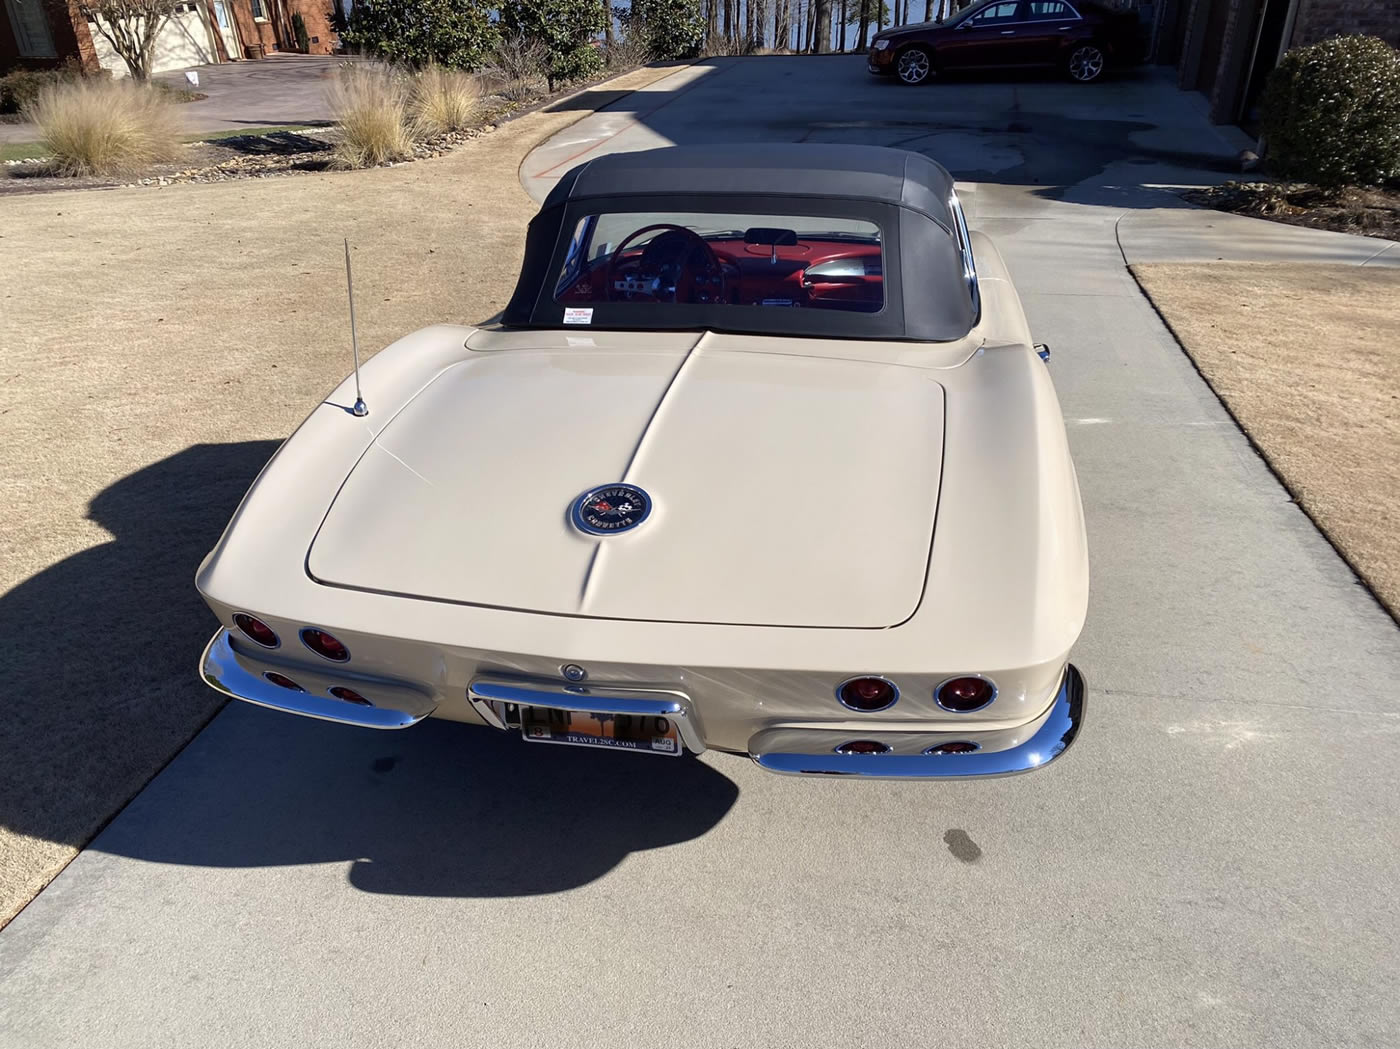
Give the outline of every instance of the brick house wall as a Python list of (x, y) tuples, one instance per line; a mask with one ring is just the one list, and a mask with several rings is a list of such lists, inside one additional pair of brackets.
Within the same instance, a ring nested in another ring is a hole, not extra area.
[[(333, 7), (331, 0), (285, 0), (288, 18), (297, 13), (302, 15), (310, 39), (309, 54), (329, 55), (333, 53), (338, 39), (332, 26)], [(295, 43), (294, 37), (288, 43)]]
[(0, 75), (14, 68), (56, 68), (72, 63), (79, 64), (86, 72), (96, 72), (99, 66), (86, 21), (77, 11), (73, 0), (44, 0), (43, 8), (57, 57), (47, 58), (21, 55), (16, 35), (9, 22), (9, 15), (5, 5), (0, 2)]
[[(1172, 54), (1178, 71), (1178, 85), (1185, 90), (1200, 90), (1210, 98), (1210, 118), (1217, 123), (1232, 123), (1242, 116), (1256, 97), (1263, 77), (1275, 63), (1280, 43), (1286, 42), (1285, 49), (1310, 44), (1339, 34), (1372, 34), (1400, 48), (1400, 0), (1177, 0), (1185, 11), (1166, 1), (1158, 11), (1158, 53)], [(1261, 26), (1272, 27), (1271, 36)]]
[(255, 18), (251, 0), (233, 0), (231, 7), (244, 45), (261, 43), (265, 52), (295, 51), (296, 43), (291, 20), (293, 14), (300, 13), (305, 23), (310, 42), (309, 53), (327, 55), (333, 53), (338, 39), (332, 28), (333, 0), (260, 0), (266, 18)]
[(1400, 0), (1301, 0), (1293, 34), (1290, 43), (1290, 47), (1305, 46), (1336, 35), (1357, 34), (1377, 36), (1394, 46), (1400, 47)]

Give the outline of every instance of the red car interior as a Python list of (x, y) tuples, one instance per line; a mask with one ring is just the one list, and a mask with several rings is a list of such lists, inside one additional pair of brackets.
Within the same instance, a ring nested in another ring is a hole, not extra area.
[[(884, 304), (881, 245), (869, 238), (799, 236), (790, 230), (764, 229), (746, 231), (745, 235), (704, 237), (682, 226), (659, 224), (635, 230), (611, 253), (590, 261), (573, 282), (558, 292), (557, 301), (565, 304), (630, 301), (647, 301), (828, 308), (875, 312)], [(654, 234), (643, 246), (634, 243), (647, 233)]]

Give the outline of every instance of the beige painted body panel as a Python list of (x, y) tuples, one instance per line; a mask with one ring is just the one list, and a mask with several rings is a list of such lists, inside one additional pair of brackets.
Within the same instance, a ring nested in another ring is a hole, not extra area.
[[(549, 349), (529, 345), (487, 352), (445, 370), (385, 427), (342, 487), (312, 547), (308, 565), (313, 578), (335, 585), (502, 608), (629, 620), (766, 625), (888, 627), (909, 618), (921, 600), (936, 507), (944, 425), (942, 388), (928, 372), (856, 361), (775, 356), (724, 349), (724, 337), (695, 335), (687, 348), (611, 353), (604, 349)], [(571, 525), (566, 510), (583, 491), (614, 480), (640, 485), (655, 505), (644, 527), (613, 537), (588, 536)]]
[[(592, 684), (679, 691), (690, 698), (706, 745), (742, 751), (757, 731), (786, 727), (994, 730), (1030, 724), (1047, 710), (1085, 618), (1089, 569), (1079, 494), (1049, 370), (1033, 351), (1019, 302), (991, 241), (975, 236), (984, 318), (965, 341), (936, 344), (665, 333), (509, 332), (442, 326), (419, 330), (380, 352), (361, 371), (370, 416), (355, 419), (350, 381), (333, 392), (268, 464), (198, 573), (197, 586), (226, 627), (235, 611), (256, 613), (291, 642), (258, 657), (271, 666), (326, 669), (294, 639), (304, 624), (329, 629), (354, 653), (348, 674), (403, 682), (433, 697), (436, 716), (475, 722), (465, 689), (476, 676), (501, 674), (559, 684), (562, 663), (585, 665)], [(617, 471), (654, 493), (660, 515), (606, 551), (591, 580), (580, 567), (595, 542), (564, 533), (569, 500), (589, 486), (621, 479)], [(775, 499), (778, 510), (756, 534), (765, 559), (745, 560), (742, 531), (706, 529), (707, 496)], [(901, 702), (879, 715), (853, 715), (833, 698), (840, 681), (863, 672), (888, 675), (900, 684)], [(931, 700), (937, 683), (962, 673), (985, 673), (999, 685), (997, 700), (975, 714), (950, 714)], [(826, 487), (895, 518), (830, 530)], [(482, 543), (454, 566), (443, 563), (456, 541), (458, 517)], [(880, 410), (866, 433), (830, 412), (839, 403)], [(608, 390), (606, 410), (569, 398), (578, 388)], [(412, 526), (437, 512), (430, 491), (450, 482), (442, 519)], [(802, 439), (776, 454), (773, 443), (788, 430)], [(760, 584), (728, 592), (744, 572), (756, 573)], [(471, 506), (473, 485), (485, 485), (488, 506)], [(764, 404), (776, 405), (782, 420), (760, 422)], [(764, 456), (745, 454), (761, 438)], [(878, 582), (864, 589), (862, 567)]]

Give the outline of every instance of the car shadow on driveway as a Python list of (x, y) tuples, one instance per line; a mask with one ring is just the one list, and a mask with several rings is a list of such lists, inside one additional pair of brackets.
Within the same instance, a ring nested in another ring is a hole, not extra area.
[(114, 536), (23, 581), (0, 598), (0, 849), (17, 872), (51, 870), (68, 858), (50, 845), (81, 846), (131, 797), (141, 792), (91, 847), (150, 861), (228, 867), (351, 860), (351, 881), (365, 891), (433, 895), (529, 895), (575, 887), (604, 874), (631, 852), (701, 836), (725, 816), (739, 793), (731, 781), (697, 760), (593, 752), (533, 744), (483, 728), (430, 721), (400, 733), (357, 729), (231, 704), (143, 791), (149, 776), (218, 710), (223, 701), (197, 677), (197, 657), (218, 624), (194, 590), (194, 574), (278, 441), (195, 445), (134, 472), (103, 489), (89, 504), (87, 516)]
[(278, 441), (251, 442), (196, 445), (139, 469), (103, 489), (89, 502), (87, 516), (113, 537), (43, 569), (0, 596), (0, 849), (19, 868), (30, 842), (80, 846), (221, 706), (216, 695), (197, 686), (197, 655), (217, 624), (193, 589), (194, 570), (219, 536), (252, 479), (278, 446)]
[(97, 851), (155, 862), (217, 867), (253, 867), (349, 861), (351, 885), (366, 892), (439, 897), (533, 896), (575, 888), (603, 876), (633, 852), (680, 843), (701, 836), (722, 820), (738, 797), (737, 785), (699, 759), (612, 753), (528, 742), (481, 727), (430, 720), (405, 731), (376, 731), (325, 723), (232, 703), (90, 847)]

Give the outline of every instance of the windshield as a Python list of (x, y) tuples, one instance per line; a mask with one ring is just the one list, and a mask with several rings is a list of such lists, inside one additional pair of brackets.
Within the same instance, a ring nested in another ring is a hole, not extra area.
[(554, 288), (555, 300), (566, 307), (565, 323), (590, 323), (588, 304), (640, 302), (841, 310), (874, 313), (885, 307), (882, 231), (874, 222), (857, 218), (744, 213), (626, 211), (589, 214), (578, 220)]

